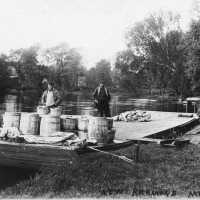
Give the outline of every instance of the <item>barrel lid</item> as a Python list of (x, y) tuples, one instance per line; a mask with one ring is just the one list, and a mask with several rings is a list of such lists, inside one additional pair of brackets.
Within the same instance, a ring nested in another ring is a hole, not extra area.
[(94, 116), (90, 116), (90, 118), (97, 119), (98, 119), (102, 120), (100, 119), (105, 120), (112, 120), (112, 117), (100, 117), (96, 116), (98, 117)]
[(37, 109), (49, 109), (45, 106), (37, 106)]
[(83, 119), (88, 119), (94, 117), (90, 115), (81, 115), (80, 118)]
[(8, 115), (20, 115), (22, 113), (18, 112), (6, 112), (3, 114)]
[(59, 107), (51, 108), (49, 109), (53, 110), (62, 110), (62, 107), (58, 106)]
[(103, 117), (93, 116), (90, 118), (101, 119), (109, 119), (107, 117)]
[(63, 119), (77, 119), (79, 118), (72, 115), (61, 115), (60, 118)]
[(21, 115), (28, 115), (39, 116), (39, 114), (35, 112), (21, 112)]
[(78, 119), (80, 123), (81, 121), (84, 122), (88, 122), (90, 120), (86, 118), (80, 118)]
[(40, 117), (45, 118), (60, 118), (60, 116), (53, 115), (49, 114), (43, 114), (45, 115), (40, 115)]
[(45, 108), (47, 107), (43, 105), (39, 105), (39, 106), (36, 107), (38, 108)]

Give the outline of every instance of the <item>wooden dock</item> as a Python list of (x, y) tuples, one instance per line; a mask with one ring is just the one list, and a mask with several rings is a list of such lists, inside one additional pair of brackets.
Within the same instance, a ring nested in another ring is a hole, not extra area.
[(196, 119), (195, 114), (191, 117), (179, 117), (177, 116), (181, 113), (171, 112), (150, 111), (147, 112), (151, 114), (152, 121), (148, 122), (141, 122), (137, 121), (131, 122), (123, 122), (125, 121), (114, 122), (114, 127), (116, 130), (116, 138), (121, 140), (141, 138), (147, 137), (151, 135), (171, 129), (176, 128), (174, 127), (185, 125), (183, 124), (189, 123), (195, 120)]
[[(155, 142), (159, 144), (162, 142), (162, 136), (166, 137), (170, 136), (169, 133), (180, 130), (187, 128), (192, 128), (193, 124), (199, 122), (198, 118), (194, 113), (193, 117), (178, 117), (178, 113), (166, 112), (148, 111), (151, 115), (152, 121), (148, 122), (141, 122), (137, 121), (131, 122), (114, 122), (114, 128), (116, 128), (116, 135), (114, 143), (106, 145), (100, 146), (92, 146), (99, 150), (114, 150), (126, 147), (136, 143), (144, 143)], [(34, 144), (20, 143), (4, 141), (2, 140), (0, 143), (0, 165), (5, 166), (11, 166), (29, 168), (39, 168), (42, 166), (62, 166), (65, 162), (71, 163), (76, 165), (79, 159), (78, 154), (82, 154), (86, 153), (91, 152), (91, 148), (87, 148), (74, 151), (70, 150), (65, 146), (50, 145), (44, 144)], [(152, 136), (158, 135), (158, 137), (154, 137)]]

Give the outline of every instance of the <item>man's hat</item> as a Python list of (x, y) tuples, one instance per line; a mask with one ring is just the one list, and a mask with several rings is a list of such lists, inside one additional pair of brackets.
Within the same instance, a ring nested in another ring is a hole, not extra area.
[(42, 84), (47, 83), (48, 83), (48, 81), (45, 77), (42, 81)]

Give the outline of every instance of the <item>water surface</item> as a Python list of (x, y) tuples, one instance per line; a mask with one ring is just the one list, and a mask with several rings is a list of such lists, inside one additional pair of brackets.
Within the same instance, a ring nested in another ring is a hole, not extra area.
[[(112, 94), (112, 99), (110, 103), (111, 115), (113, 116), (125, 111), (130, 110), (138, 109), (145, 110), (164, 111), (173, 112), (185, 112), (184, 106), (177, 100), (168, 100), (170, 99), (161, 100), (154, 98), (137, 98), (132, 96), (131, 94), (121, 95)], [(1, 122), (2, 120), (2, 114), (6, 111), (30, 112), (36, 111), (40, 98), (38, 94), (29, 92), (25, 94), (7, 94), (1, 97), (0, 98), (0, 110)], [(63, 98), (62, 104), (63, 108), (63, 114), (71, 114), (76, 115), (74, 114), (83, 115), (97, 115), (97, 110), (93, 106), (93, 102), (92, 93), (67, 93)]]

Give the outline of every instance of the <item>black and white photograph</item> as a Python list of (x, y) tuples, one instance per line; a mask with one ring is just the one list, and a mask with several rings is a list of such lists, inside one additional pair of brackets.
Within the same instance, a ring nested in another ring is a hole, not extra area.
[(45, 0), (0, 0), (0, 199), (7, 199), (125, 199), (157, 199), (200, 198), (200, 0)]

